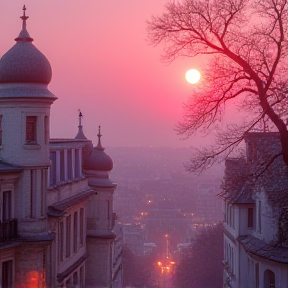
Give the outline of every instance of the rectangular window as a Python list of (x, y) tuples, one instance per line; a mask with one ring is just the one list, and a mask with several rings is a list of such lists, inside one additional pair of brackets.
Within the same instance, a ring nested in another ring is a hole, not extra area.
[(50, 164), (51, 162), (50, 169), (50, 185), (55, 185), (56, 183), (56, 151), (52, 151), (51, 153), (50, 151)]
[(44, 143), (47, 144), (49, 143), (49, 117), (47, 116), (45, 116), (44, 121)]
[(2, 263), (2, 288), (12, 288), (13, 286), (13, 264), (12, 260), (10, 260)]
[(46, 199), (47, 181), (47, 169), (42, 169), (41, 172), (41, 216), (44, 217), (46, 213)]
[(106, 200), (106, 208), (107, 216), (106, 214), (108, 220), (109, 218), (110, 220), (110, 205), (109, 200)]
[(229, 215), (230, 213), (229, 217), (230, 215), (230, 226), (233, 227), (234, 227), (234, 206), (231, 205), (230, 208)]
[(225, 239), (224, 241), (224, 259), (226, 263), (227, 261), (227, 243)]
[(3, 199), (2, 220), (3, 222), (10, 221), (12, 218), (11, 212), (12, 210), (12, 198), (11, 191), (4, 191), (3, 194)]
[(253, 228), (254, 224), (254, 217), (253, 208), (248, 208), (248, 228)]
[(59, 245), (59, 260), (62, 261), (63, 259), (63, 254), (64, 250), (63, 252), (64, 236), (64, 225), (62, 221), (59, 224), (59, 237), (58, 241)]
[(78, 217), (77, 212), (74, 212), (74, 220), (73, 227), (74, 231), (74, 235), (73, 239), (74, 237), (73, 246), (73, 252), (75, 253), (77, 252), (78, 240), (77, 242), (78, 238), (77, 240), (78, 236)]
[(71, 215), (69, 215), (66, 219), (66, 258), (70, 257), (70, 247), (71, 231)]
[(60, 181), (64, 181), (65, 179), (65, 167), (64, 154), (64, 150), (61, 150), (60, 153)]
[(82, 245), (84, 242), (84, 208), (80, 208), (80, 244)]
[(80, 268), (80, 282), (79, 280), (80, 284), (80, 288), (83, 288), (84, 286), (84, 268), (82, 265)]
[(260, 234), (262, 230), (261, 227), (261, 212), (262, 214), (261, 209), (261, 201), (259, 201), (258, 210), (258, 230)]
[(37, 124), (37, 116), (26, 116), (26, 143), (30, 143), (32, 144), (37, 142), (36, 134)]
[(259, 263), (255, 264), (255, 287), (258, 288), (259, 288)]
[(79, 178), (80, 176), (80, 149), (75, 149), (75, 171), (74, 169), (75, 173), (75, 178)]
[(3, 115), (0, 115), (0, 145), (2, 145), (2, 121)]
[(232, 272), (235, 276), (235, 259), (236, 261), (235, 256), (235, 251), (233, 247), (231, 249), (231, 258), (232, 268)]
[(228, 209), (228, 204), (229, 203), (225, 202), (225, 221), (228, 225), (228, 214), (229, 216)]
[(68, 179), (72, 179), (72, 151), (70, 148), (67, 152), (67, 158), (68, 174)]
[(36, 183), (36, 176), (37, 170), (30, 170), (30, 218), (32, 218), (36, 217)]
[(77, 272), (74, 272), (73, 275), (73, 287), (79, 287), (78, 284), (78, 277)]

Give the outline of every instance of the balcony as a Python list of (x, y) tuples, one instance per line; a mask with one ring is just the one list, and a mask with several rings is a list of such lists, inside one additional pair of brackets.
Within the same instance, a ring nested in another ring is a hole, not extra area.
[(17, 219), (15, 218), (11, 220), (10, 221), (0, 222), (0, 243), (2, 243), (16, 238), (17, 236)]

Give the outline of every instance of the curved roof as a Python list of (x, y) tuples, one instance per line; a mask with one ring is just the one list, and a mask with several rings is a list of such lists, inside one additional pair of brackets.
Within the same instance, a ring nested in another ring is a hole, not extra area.
[(100, 132), (100, 125), (99, 128), (99, 133), (97, 134), (98, 138), (98, 145), (93, 149), (91, 153), (88, 157), (84, 159), (83, 167), (85, 170), (106, 171), (111, 171), (113, 168), (113, 162), (110, 156), (103, 151), (106, 150), (102, 147), (100, 138), (102, 136)]
[(19, 41), (9, 50), (4, 54), (0, 61), (0, 83), (34, 83), (49, 84), (52, 78), (52, 69), (50, 64), (48, 60), (31, 42), (23, 41)]
[(30, 97), (38, 96), (43, 97), (51, 97), (56, 98), (47, 88), (47, 86), (50, 82), (52, 78), (52, 69), (48, 60), (42, 52), (41, 52), (32, 44), (33, 38), (31, 38), (26, 28), (26, 21), (29, 17), (24, 14), (26, 9), (24, 5), (23, 10), (23, 16), (19, 17), (22, 19), (22, 29), (18, 37), (15, 38), (16, 44), (3, 55), (0, 61), (0, 97)]

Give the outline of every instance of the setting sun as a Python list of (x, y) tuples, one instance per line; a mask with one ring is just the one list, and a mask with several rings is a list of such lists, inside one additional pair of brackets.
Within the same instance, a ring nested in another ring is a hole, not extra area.
[(185, 77), (187, 81), (188, 82), (192, 84), (197, 84), (201, 77), (201, 75), (199, 71), (195, 69), (191, 69), (186, 72)]

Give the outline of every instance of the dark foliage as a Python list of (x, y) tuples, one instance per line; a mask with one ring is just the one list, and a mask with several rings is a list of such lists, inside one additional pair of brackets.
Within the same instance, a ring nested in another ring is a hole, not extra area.
[(197, 237), (192, 242), (191, 246), (183, 251), (180, 261), (176, 268), (175, 276), (174, 280), (175, 284), (175, 288), (192, 288), (222, 288), (223, 268), (222, 264), (223, 256), (223, 228), (222, 224), (218, 224), (218, 225), (201, 230)]
[(139, 288), (153, 288), (157, 286), (155, 286), (154, 275), (156, 264), (156, 258), (152, 255), (137, 256), (125, 245), (122, 250), (123, 276), (123, 287), (127, 287), (129, 286)]

